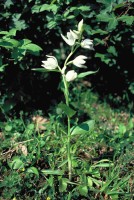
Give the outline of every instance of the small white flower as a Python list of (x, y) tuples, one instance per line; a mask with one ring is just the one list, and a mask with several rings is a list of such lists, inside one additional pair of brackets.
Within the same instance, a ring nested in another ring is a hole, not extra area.
[(87, 57), (83, 55), (81, 55), (77, 56), (73, 61), (73, 64), (78, 67), (82, 68), (86, 67), (83, 65), (87, 62), (84, 60), (88, 58)]
[(68, 82), (72, 81), (77, 78), (77, 73), (73, 70), (71, 70), (67, 72), (66, 77), (66, 81)]
[(87, 39), (83, 40), (81, 43), (81, 47), (87, 49), (94, 50), (93, 45), (93, 40)]
[(83, 18), (78, 24), (78, 32), (82, 32), (83, 26)]
[(61, 34), (61, 35), (63, 39), (68, 45), (73, 46), (75, 43), (76, 39), (78, 39), (78, 37), (76, 33), (74, 33), (71, 29), (70, 32), (67, 32), (67, 38)]
[(53, 56), (46, 55), (48, 56), (46, 57), (48, 57), (46, 61), (42, 61), (43, 65), (40, 65), (43, 67), (49, 70), (52, 70), (57, 68), (58, 67), (58, 63), (57, 59)]

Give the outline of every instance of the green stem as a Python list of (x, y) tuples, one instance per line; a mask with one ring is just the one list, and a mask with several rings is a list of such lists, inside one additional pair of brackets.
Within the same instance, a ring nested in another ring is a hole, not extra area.
[(68, 117), (68, 140), (67, 144), (68, 158), (68, 164), (69, 178), (70, 182), (72, 178), (72, 161), (71, 150), (71, 146), (70, 142), (71, 140), (70, 127), (70, 117)]
[[(71, 130), (70, 132), (71, 127), (70, 120), (70, 116), (67, 116), (67, 124), (68, 128), (67, 135), (67, 151), (68, 167), (68, 171), (69, 179), (71, 182), (72, 176), (72, 163), (71, 148)], [(65, 87), (64, 94), (67, 107), (68, 105), (69, 107), (69, 93), (68, 84), (66, 80), (64, 72), (62, 73), (62, 71), (60, 67), (58, 67), (60, 71), (62, 74), (62, 75), (64, 86)], [(63, 69), (64, 67), (66, 70), (66, 67), (68, 63), (68, 61), (70, 58), (72, 56), (79, 46), (77, 44), (75, 47), (75, 44), (72, 48), (70, 53), (66, 59), (64, 63)]]
[[(67, 126), (68, 124), (67, 139), (67, 151), (68, 163), (68, 167), (69, 179), (71, 182), (72, 176), (72, 165), (71, 150), (71, 146), (70, 142), (71, 140), (70, 125), (70, 118), (71, 117), (67, 116), (67, 124), (68, 122)], [(65, 75), (64, 74), (62, 75), (65, 89), (64, 96), (65, 94), (66, 105), (69, 106), (69, 94), (67, 82), (65, 78)]]

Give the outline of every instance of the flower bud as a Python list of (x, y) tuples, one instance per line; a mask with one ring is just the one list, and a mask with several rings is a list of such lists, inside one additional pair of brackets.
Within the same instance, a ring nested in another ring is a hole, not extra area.
[(66, 81), (68, 82), (72, 81), (77, 78), (77, 73), (73, 70), (71, 70), (67, 72), (66, 77)]
[(78, 31), (81, 32), (82, 32), (83, 26), (83, 18), (78, 24)]

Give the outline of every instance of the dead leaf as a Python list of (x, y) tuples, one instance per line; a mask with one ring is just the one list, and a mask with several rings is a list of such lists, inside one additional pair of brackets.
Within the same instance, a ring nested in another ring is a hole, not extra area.
[(46, 128), (45, 124), (46, 124), (50, 121), (48, 119), (38, 115), (37, 116), (33, 116), (32, 119), (33, 123), (34, 122), (36, 126), (36, 130), (46, 130)]

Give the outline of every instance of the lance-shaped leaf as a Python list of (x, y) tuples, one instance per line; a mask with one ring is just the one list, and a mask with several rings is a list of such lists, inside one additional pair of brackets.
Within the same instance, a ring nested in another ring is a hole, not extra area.
[(64, 111), (67, 116), (71, 117), (77, 112), (65, 104), (61, 103), (58, 105), (58, 109), (59, 108), (63, 111)]
[(33, 167), (31, 167), (27, 169), (27, 173), (31, 173), (37, 175), (39, 178), (39, 173), (37, 168)]
[(47, 72), (59, 72), (59, 70), (57, 69), (50, 70), (43, 68), (34, 68), (31, 70), (40, 72), (42, 73)]
[(49, 169), (47, 170), (42, 170), (41, 169), (42, 173), (52, 175), (63, 175), (65, 173), (61, 170), (53, 170)]
[(90, 132), (92, 130), (93, 130), (95, 122), (93, 121), (95, 120), (91, 120), (87, 121), (82, 123), (82, 124), (75, 126), (71, 128), (71, 135), (75, 135), (86, 134)]
[(96, 71), (89, 71), (81, 73), (76, 77), (78, 78), (83, 78), (89, 75), (94, 74), (98, 72), (98, 70)]

